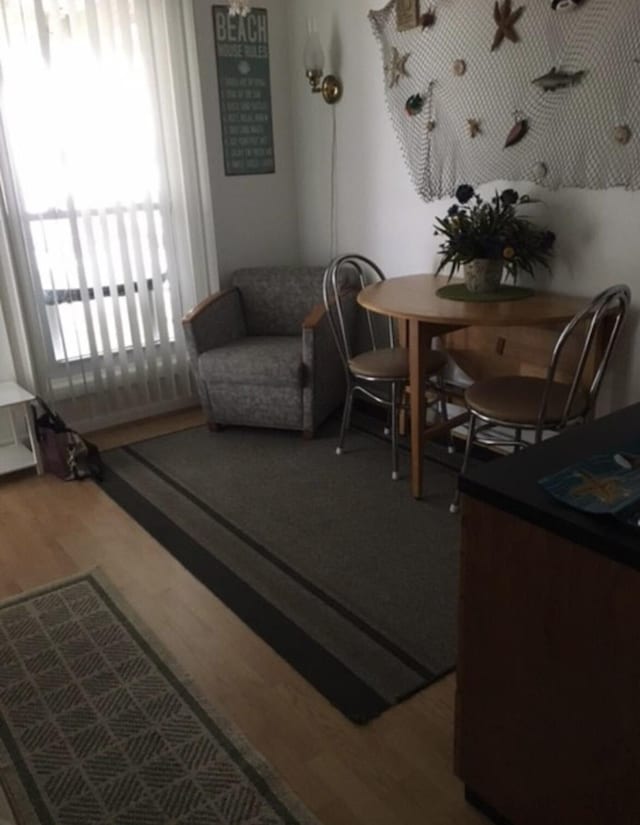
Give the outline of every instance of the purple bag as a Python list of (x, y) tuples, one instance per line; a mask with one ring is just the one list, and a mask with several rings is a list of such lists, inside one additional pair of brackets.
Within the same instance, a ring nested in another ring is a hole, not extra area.
[[(36, 436), (39, 444), (44, 471), (55, 475), (64, 480), (79, 480), (91, 477), (101, 481), (103, 476), (103, 466), (97, 446), (86, 441), (76, 432), (68, 427), (62, 418), (49, 407), (41, 398), (37, 398), (36, 404), (32, 406), (35, 423)], [(38, 415), (38, 406), (42, 410)]]
[[(62, 418), (51, 410), (42, 399), (38, 398), (36, 402), (32, 407), (35, 423), (36, 434), (39, 445), (44, 471), (55, 475), (66, 480), (68, 473), (67, 455), (68, 443), (68, 429)], [(43, 411), (38, 415), (38, 406)]]

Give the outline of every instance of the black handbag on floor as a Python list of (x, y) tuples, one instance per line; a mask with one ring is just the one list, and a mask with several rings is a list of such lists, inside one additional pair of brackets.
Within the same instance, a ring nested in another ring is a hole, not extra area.
[(82, 480), (88, 478), (103, 481), (104, 467), (97, 446), (83, 438), (80, 434), (68, 427), (60, 415), (52, 411), (43, 399), (38, 398), (32, 407), (34, 417), (36, 434), (41, 454), (44, 470), (66, 480)]

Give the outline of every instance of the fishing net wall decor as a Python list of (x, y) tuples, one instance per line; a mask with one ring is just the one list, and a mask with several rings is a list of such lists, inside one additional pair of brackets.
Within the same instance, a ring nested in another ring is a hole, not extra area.
[[(496, 180), (533, 181), (550, 188), (567, 187), (640, 189), (640, 1), (628, 0), (559, 0), (574, 10), (553, 9), (551, 0), (477, 0), (420, 0), (420, 13), (426, 26), (397, 32), (395, 0), (391, 0), (383, 10), (370, 12), (370, 20), (382, 52), (387, 105), (416, 189), (426, 201), (451, 195), (460, 183), (480, 184)], [(503, 22), (503, 41), (492, 51), (499, 27), (495, 15)], [(509, 135), (514, 142), (505, 148)]]

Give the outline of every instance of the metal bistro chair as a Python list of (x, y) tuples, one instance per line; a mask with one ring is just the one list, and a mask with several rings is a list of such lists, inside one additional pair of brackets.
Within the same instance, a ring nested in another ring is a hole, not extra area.
[[(403, 401), (404, 393), (409, 377), (409, 363), (407, 349), (396, 346), (394, 323), (391, 318), (383, 320), (380, 316), (372, 317), (371, 313), (358, 305), (356, 299), (358, 292), (367, 286), (387, 280), (377, 265), (363, 256), (351, 254), (336, 258), (326, 269), (323, 284), (323, 297), (335, 341), (344, 367), (347, 387), (339, 443), (335, 453), (342, 455), (347, 431), (350, 425), (354, 397), (357, 393), (374, 402), (387, 408), (391, 419), (392, 461), (392, 480), (398, 480), (398, 413)], [(426, 373), (428, 377), (436, 376), (437, 402), (440, 406), (440, 415), (446, 420), (447, 414), (444, 384), (441, 373), (447, 362), (447, 356), (442, 352), (431, 350), (427, 356)], [(357, 312), (367, 321), (361, 346), (357, 347)]]
[[(597, 295), (586, 309), (574, 317), (563, 330), (556, 342), (545, 378), (509, 376), (477, 382), (466, 391), (465, 398), (470, 415), (466, 445), (461, 475), (467, 471), (473, 442), (488, 446), (512, 446), (516, 451), (530, 445), (521, 439), (523, 430), (535, 431), (534, 443), (540, 443), (545, 431), (559, 431), (570, 425), (583, 423), (593, 414), (600, 389), (631, 300), (631, 290), (623, 284), (609, 288)], [(565, 383), (556, 380), (559, 365), (569, 342), (582, 330), (586, 330), (572, 382)], [(587, 366), (596, 356), (595, 347), (601, 331), (608, 335), (599, 362), (595, 363), (594, 377), (589, 387), (585, 387), (584, 377)], [(498, 426), (514, 429), (515, 439), (479, 437), (480, 433)], [(452, 514), (459, 510), (460, 493), (458, 489), (450, 508)]]

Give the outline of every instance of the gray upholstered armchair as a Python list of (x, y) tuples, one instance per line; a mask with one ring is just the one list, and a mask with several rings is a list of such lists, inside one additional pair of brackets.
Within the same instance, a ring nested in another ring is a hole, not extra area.
[(183, 319), (183, 323), (192, 367), (201, 401), (211, 429), (231, 424), (300, 430), (310, 438), (322, 422), (344, 399), (345, 386), (343, 371), (322, 300), (323, 269), (317, 268), (277, 267), (238, 270), (233, 276), (231, 288), (209, 297)]

